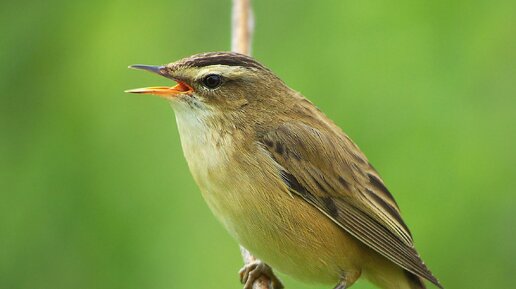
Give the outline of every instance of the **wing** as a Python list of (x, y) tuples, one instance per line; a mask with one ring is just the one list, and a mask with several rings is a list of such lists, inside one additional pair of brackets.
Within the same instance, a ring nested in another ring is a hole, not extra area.
[(311, 126), (301, 121), (290, 121), (259, 135), (260, 142), (281, 168), (281, 177), (292, 192), (316, 207), (350, 234), (396, 264), (410, 272), (426, 279), (443, 288), (422, 261), (414, 247), (411, 235), (401, 216), (397, 205), (381, 179), (360, 150), (340, 129), (331, 123), (316, 121), (311, 121)]

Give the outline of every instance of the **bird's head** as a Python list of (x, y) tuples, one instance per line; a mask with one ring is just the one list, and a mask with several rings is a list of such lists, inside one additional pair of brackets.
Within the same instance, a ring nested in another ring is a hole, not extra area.
[(128, 90), (129, 93), (153, 94), (170, 100), (176, 112), (183, 111), (192, 113), (196, 111), (200, 112), (227, 113), (240, 110), (244, 107), (258, 103), (262, 107), (267, 102), (274, 102), (275, 95), (279, 95), (287, 89), (283, 82), (268, 69), (252, 58), (241, 54), (230, 52), (211, 52), (207, 53), (197, 54), (163, 66), (133, 65), (129, 68), (146, 70), (176, 81), (177, 85), (171, 87), (165, 86), (150, 87)]

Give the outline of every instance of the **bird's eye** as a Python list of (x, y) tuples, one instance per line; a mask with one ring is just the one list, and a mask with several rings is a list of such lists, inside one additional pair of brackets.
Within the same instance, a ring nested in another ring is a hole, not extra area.
[(204, 85), (205, 86), (210, 89), (212, 89), (216, 88), (221, 85), (222, 81), (222, 79), (220, 75), (215, 74), (211, 74), (206, 76), (205, 76), (202, 81)]

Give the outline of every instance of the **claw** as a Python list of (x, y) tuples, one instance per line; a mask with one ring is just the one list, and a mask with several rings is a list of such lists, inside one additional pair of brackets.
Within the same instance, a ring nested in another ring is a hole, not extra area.
[(274, 289), (283, 289), (283, 286), (280, 280), (276, 277), (271, 268), (271, 267), (261, 261), (257, 260), (253, 262), (244, 266), (239, 272), (240, 280), (243, 285), (244, 283), (244, 289), (252, 289), (253, 285), (260, 277), (264, 276), (268, 278), (269, 284), (269, 288)]

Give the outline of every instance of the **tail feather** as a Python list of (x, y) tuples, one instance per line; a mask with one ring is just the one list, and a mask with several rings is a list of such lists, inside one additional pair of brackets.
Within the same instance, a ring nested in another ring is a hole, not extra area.
[[(426, 289), (425, 283), (426, 281), (421, 277), (404, 269), (384, 258), (379, 256), (379, 258), (374, 259), (362, 270), (362, 276), (363, 276), (379, 288), (386, 289)], [(444, 288), (437, 281), (436, 286), (442, 289)]]
[(380, 288), (385, 289), (427, 289), (422, 278), (406, 270), (401, 268), (396, 265), (391, 263), (390, 266), (384, 266), (380, 268), (375, 268), (378, 270), (367, 270), (362, 272), (365, 278)]
[(418, 276), (411, 273), (405, 270), (405, 272), (404, 272), (407, 278), (409, 285), (411, 289), (426, 289), (426, 287), (423, 280)]

